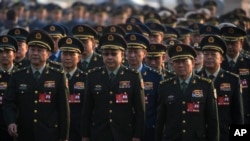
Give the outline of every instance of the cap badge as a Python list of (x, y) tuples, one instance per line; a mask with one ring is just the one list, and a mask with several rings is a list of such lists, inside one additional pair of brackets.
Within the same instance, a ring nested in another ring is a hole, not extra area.
[(133, 30), (132, 29), (132, 26), (130, 25), (129, 25), (125, 28), (129, 31)]
[(50, 31), (55, 31), (55, 26), (51, 25), (53, 26), (50, 26)]
[(97, 31), (100, 32), (102, 31), (102, 27), (98, 26), (100, 27), (97, 27)]
[(213, 37), (209, 37), (208, 40), (209, 43), (214, 43), (214, 38)]
[(136, 36), (135, 35), (131, 35), (130, 38), (131, 41), (135, 41), (136, 40)]
[(8, 42), (8, 37), (3, 37), (2, 40), (3, 44), (4, 43)]
[(211, 27), (207, 27), (206, 30), (206, 31), (211, 32)]
[(110, 29), (110, 32), (114, 33), (115, 31), (116, 33), (116, 27), (112, 26)]
[(114, 36), (112, 35), (108, 35), (108, 41), (113, 41), (114, 40)]
[(149, 16), (150, 18), (154, 18), (155, 16), (152, 12)]
[(14, 33), (16, 35), (20, 35), (21, 34), (19, 29), (16, 29)]
[(72, 44), (72, 39), (71, 38), (67, 38), (66, 40), (66, 44)]
[(200, 45), (197, 43), (198, 42), (194, 43), (194, 47), (198, 47)]
[(233, 34), (234, 33), (234, 29), (233, 28), (229, 28), (228, 30), (228, 34), (229, 33)]
[(78, 32), (83, 32), (84, 30), (85, 29), (81, 26), (78, 27)]
[(174, 45), (174, 41), (172, 39), (169, 43), (170, 45)]
[(35, 38), (37, 39), (41, 39), (42, 37), (41, 33), (36, 33)]
[(176, 49), (177, 52), (182, 52), (182, 47), (181, 46), (177, 46)]

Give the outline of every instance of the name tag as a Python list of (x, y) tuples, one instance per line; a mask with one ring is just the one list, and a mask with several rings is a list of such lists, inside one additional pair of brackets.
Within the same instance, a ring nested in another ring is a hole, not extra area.
[(187, 103), (187, 112), (199, 112), (200, 110), (200, 104), (195, 102), (196, 103)]
[(49, 94), (39, 94), (39, 103), (50, 103), (51, 101), (51, 95)]
[(128, 96), (125, 92), (125, 94), (116, 94), (116, 103), (128, 103)]

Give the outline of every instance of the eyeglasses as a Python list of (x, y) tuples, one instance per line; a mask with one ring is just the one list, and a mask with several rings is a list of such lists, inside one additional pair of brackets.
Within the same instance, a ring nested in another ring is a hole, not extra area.
[(103, 52), (103, 54), (102, 52), (103, 56), (107, 56), (111, 55), (112, 56), (116, 56), (117, 54), (117, 52)]

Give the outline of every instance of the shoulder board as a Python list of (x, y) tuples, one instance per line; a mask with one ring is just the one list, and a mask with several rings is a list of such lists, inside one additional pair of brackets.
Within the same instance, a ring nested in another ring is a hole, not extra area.
[(212, 83), (212, 80), (211, 79), (200, 76), (198, 76), (198, 79), (209, 83)]
[(102, 69), (102, 67), (95, 67), (95, 68), (88, 70), (87, 74), (88, 73), (89, 74)]
[(16, 73), (22, 71), (24, 71), (28, 69), (28, 67), (23, 67), (21, 68), (14, 69), (13, 68), (12, 73)]
[(160, 74), (157, 70), (150, 68), (149, 67), (149, 71), (160, 75)]
[(162, 84), (170, 82), (174, 79), (173, 78), (172, 76), (171, 78), (169, 78), (165, 80), (160, 81), (160, 84)]
[(64, 70), (63, 69), (59, 69), (54, 67), (48, 66), (49, 69), (60, 73), (64, 73)]
[(124, 71), (125, 70), (129, 72), (136, 73), (138, 74), (139, 72), (137, 70), (126, 67), (125, 67)]
[(228, 71), (226, 71), (224, 72), (228, 74), (239, 78), (239, 75), (235, 73)]

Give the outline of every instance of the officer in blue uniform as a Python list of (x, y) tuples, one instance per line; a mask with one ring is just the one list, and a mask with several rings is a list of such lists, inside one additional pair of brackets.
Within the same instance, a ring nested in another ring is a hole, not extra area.
[(4, 36), (0, 36), (0, 78), (0, 139), (4, 141), (13, 141), (13, 139), (9, 134), (7, 129), (7, 125), (4, 119), (3, 112), (3, 100), (8, 84), (10, 78), (14, 67), (14, 61), (17, 49), (18, 49), (17, 41), (12, 37), (7, 35), (2, 35)]
[(224, 69), (237, 74), (239, 75), (242, 87), (242, 91), (244, 108), (244, 118), (245, 124), (249, 124), (250, 122), (250, 94), (249, 96), (250, 88), (250, 76), (249, 74), (250, 62), (249, 58), (246, 57), (241, 55), (240, 52), (242, 49), (245, 35), (246, 37), (246, 32), (243, 30), (239, 28), (235, 27), (229, 27), (224, 27), (220, 30), (221, 32), (222, 39), (226, 42), (227, 48), (226, 54), (222, 63), (221, 67)]
[(85, 98), (84, 100), (82, 125), (83, 129), (82, 131), (83, 141), (95, 140), (96, 141), (140, 141), (143, 135), (145, 119), (145, 110), (144, 95), (142, 87), (142, 80), (140, 75), (138, 72), (131, 70), (121, 64), (124, 56), (124, 52), (127, 46), (125, 39), (121, 36), (117, 34), (111, 33), (109, 34), (105, 34), (100, 40), (101, 50), (102, 48), (103, 59), (105, 66), (93, 69), (89, 72), (87, 77), (86, 84)]
[(143, 63), (143, 59), (146, 57), (147, 51), (146, 49), (150, 46), (149, 41), (143, 35), (135, 33), (130, 33), (125, 36), (125, 38), (127, 42), (127, 48), (126, 55), (129, 67), (130, 68), (135, 70), (139, 72), (142, 76), (142, 77), (144, 84), (145, 103), (146, 105), (146, 119), (145, 132), (143, 140), (148, 141), (152, 141), (154, 140), (155, 120), (156, 122), (157, 104), (158, 94), (157, 92), (158, 86), (161, 80), (163, 80), (163, 76), (156, 71), (149, 67)]
[(83, 106), (83, 101), (85, 89), (85, 85), (86, 77), (87, 74), (78, 68), (77, 69), (77, 64), (80, 60), (81, 58), (81, 54), (83, 51), (83, 45), (79, 39), (72, 37), (63, 37), (63, 38), (59, 40), (58, 45), (61, 51), (61, 59), (63, 68), (65, 73), (68, 80), (69, 93), (70, 117), (70, 124), (69, 141), (81, 141), (80, 125), (81, 121), (81, 114)]
[(220, 131), (220, 141), (229, 141), (229, 129), (232, 124), (236, 125), (240, 125), (244, 124), (244, 116), (243, 103), (239, 77), (238, 75), (228, 71), (226, 71), (220, 67), (223, 59), (223, 56), (226, 52), (226, 45), (224, 41), (219, 37), (214, 35), (210, 35), (203, 38), (200, 45), (202, 50), (204, 53), (204, 68), (201, 72), (200, 75), (204, 77), (208, 77), (214, 81), (214, 86), (216, 90), (217, 94), (217, 100), (219, 117)]
[(29, 26), (29, 30), (31, 31), (35, 29), (41, 29), (45, 26), (47, 25), (47, 18), (46, 20), (47, 16), (47, 10), (44, 4), (38, 4), (35, 6), (36, 16), (37, 14), (37, 19), (36, 19), (27, 26)]

